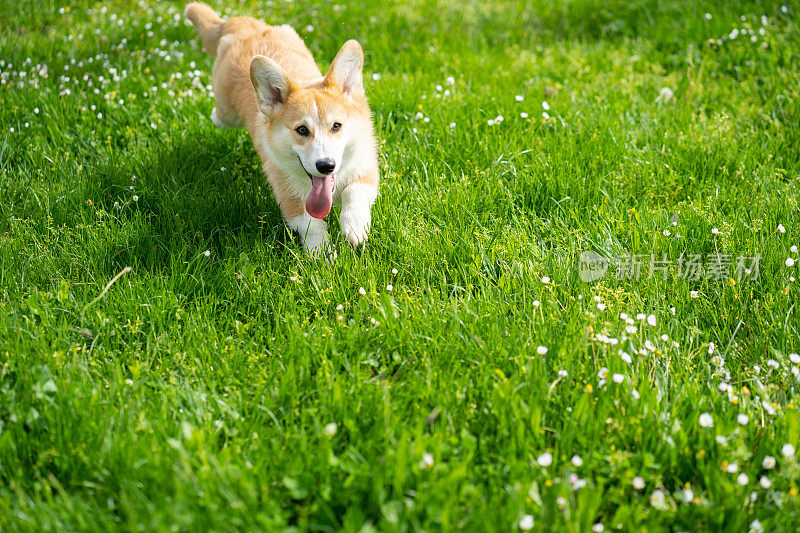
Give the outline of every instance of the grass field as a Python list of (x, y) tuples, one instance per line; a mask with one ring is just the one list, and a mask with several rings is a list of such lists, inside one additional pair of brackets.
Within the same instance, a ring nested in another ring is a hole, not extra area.
[[(297, 27), (324, 70), (344, 41), (356, 37), (366, 50), (365, 84), (381, 143), (381, 190), (367, 247), (353, 250), (330, 219), (337, 261), (311, 260), (283, 224), (246, 132), (213, 128), (210, 66), (178, 3), (18, 1), (0, 6), (0, 531), (102, 531), (106, 530), (585, 531), (796, 530), (800, 525), (800, 343), (796, 245), (800, 244), (800, 30), (794, 3), (632, 0), (325, 2), (211, 2), (225, 14), (246, 14)], [(580, 253), (594, 251), (609, 270), (590, 284), (579, 277)], [(632, 255), (644, 261), (639, 279), (623, 266)], [(649, 276), (651, 253), (669, 268)], [(720, 256), (728, 268), (712, 270)]]

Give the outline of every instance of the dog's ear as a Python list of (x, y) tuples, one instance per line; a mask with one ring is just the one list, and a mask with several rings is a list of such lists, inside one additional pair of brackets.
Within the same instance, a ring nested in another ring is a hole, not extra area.
[(258, 55), (252, 58), (250, 66), (250, 78), (254, 88), (259, 108), (265, 115), (272, 116), (284, 103), (295, 86), (281, 67), (273, 60), (264, 56)]
[(362, 49), (359, 43), (354, 40), (350, 40), (345, 43), (337, 54), (324, 80), (325, 86), (338, 86), (344, 94), (364, 96), (363, 86), (362, 73), (364, 58)]

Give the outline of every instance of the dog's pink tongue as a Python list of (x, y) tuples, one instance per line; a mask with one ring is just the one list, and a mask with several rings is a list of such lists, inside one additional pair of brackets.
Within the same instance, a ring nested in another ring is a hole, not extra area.
[(334, 176), (312, 176), (312, 189), (306, 200), (306, 211), (313, 217), (320, 219), (324, 219), (331, 210), (332, 202), (332, 194), (334, 183)]

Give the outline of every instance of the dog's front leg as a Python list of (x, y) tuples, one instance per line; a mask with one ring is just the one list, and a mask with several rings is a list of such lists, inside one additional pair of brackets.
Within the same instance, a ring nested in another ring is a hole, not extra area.
[(342, 192), (342, 208), (340, 218), (340, 223), (343, 234), (354, 247), (367, 241), (371, 223), (371, 207), (377, 196), (377, 181), (367, 181), (357, 180), (346, 187)]
[(318, 255), (331, 250), (328, 233), (327, 222), (310, 216), (306, 211), (303, 201), (297, 198), (285, 197), (278, 202), (284, 219), (288, 227), (299, 234), (305, 250), (312, 255)]

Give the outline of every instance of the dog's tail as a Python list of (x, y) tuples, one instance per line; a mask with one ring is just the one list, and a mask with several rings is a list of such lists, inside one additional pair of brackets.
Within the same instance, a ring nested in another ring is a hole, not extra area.
[(201, 2), (194, 2), (187, 5), (185, 12), (186, 18), (191, 22), (198, 32), (201, 40), (206, 51), (212, 56), (216, 56), (220, 38), (221, 39), (224, 22), (211, 7)]

